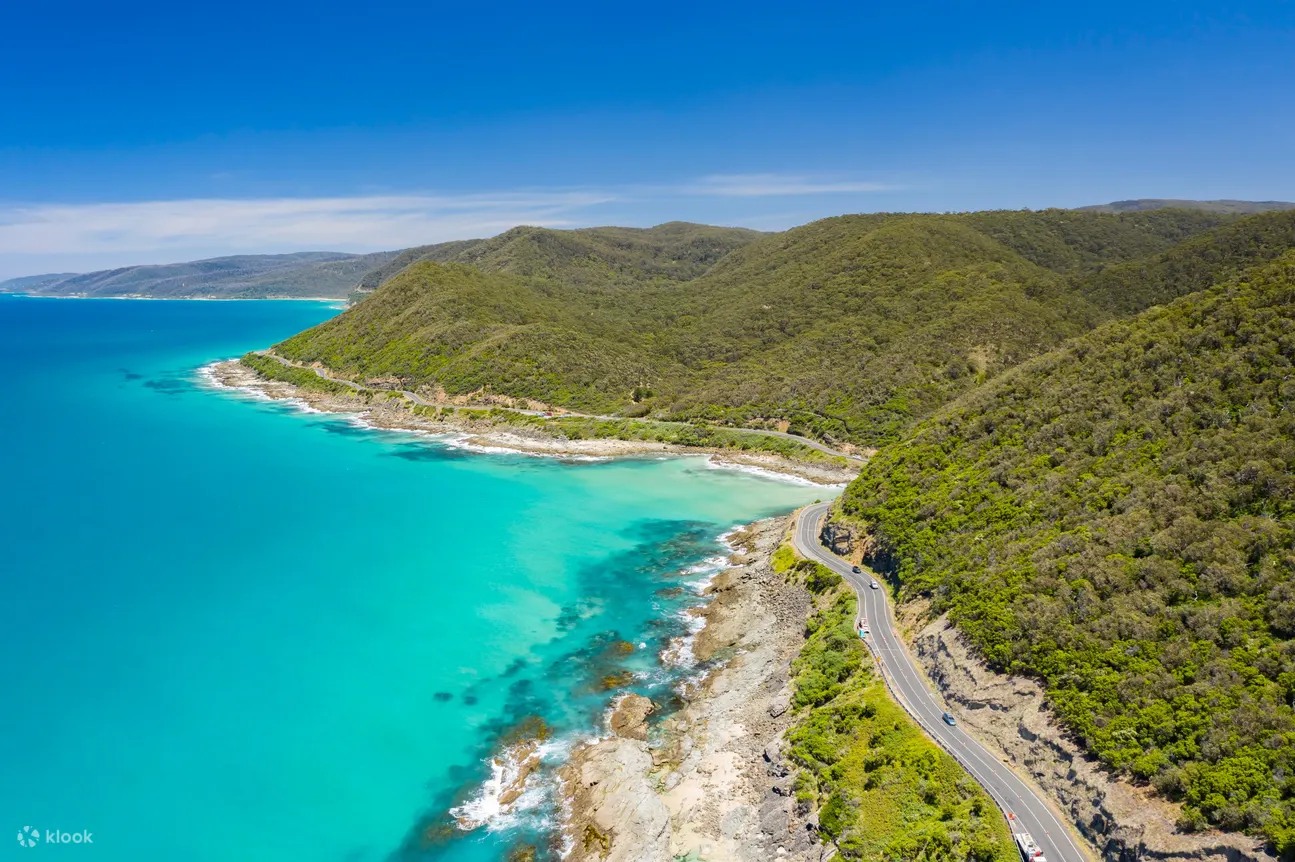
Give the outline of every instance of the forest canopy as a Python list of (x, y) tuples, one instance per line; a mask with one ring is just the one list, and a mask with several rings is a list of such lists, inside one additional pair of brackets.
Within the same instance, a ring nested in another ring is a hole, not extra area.
[[(915, 423), (992, 377), (1110, 318), (1146, 307), (1133, 295), (1114, 308), (1093, 299), (1103, 293), (1090, 282), (1105, 270), (1167, 253), (1184, 242), (1234, 227), (1241, 237), (1295, 226), (1295, 212), (1242, 219), (1197, 211), (1171, 210), (1117, 214), (1050, 210), (949, 215), (877, 214), (830, 218), (775, 235), (675, 223), (644, 231), (612, 227), (570, 232), (521, 227), (491, 240), (426, 247), (392, 263), (405, 265), (348, 312), (275, 347), (286, 358), (323, 364), (354, 379), (397, 378), (405, 387), (463, 395), (483, 390), (584, 412), (756, 427), (777, 427), (838, 444), (874, 446), (897, 440)], [(1146, 303), (1162, 300), (1163, 290), (1149, 291)]]
[(1246, 271), (1222, 285), (1106, 326), (1009, 372), (919, 426), (908, 441), (881, 451), (842, 497), (840, 513), (870, 531), (874, 560), (897, 578), (905, 596), (928, 594), (996, 668), (1041, 676), (1056, 714), (1102, 760), (1184, 802), (1184, 827), (1214, 825), (1264, 834), (1285, 854), (1295, 851), (1295, 416), (1295, 251)]

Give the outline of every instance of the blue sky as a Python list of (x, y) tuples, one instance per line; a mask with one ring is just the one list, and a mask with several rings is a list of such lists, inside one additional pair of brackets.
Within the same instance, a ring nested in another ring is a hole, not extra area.
[(516, 223), (645, 225), (681, 219), (776, 229), (843, 212), (1072, 206), (1130, 197), (1295, 199), (1295, 4), (1109, 3), (780, 3), (528, 4), (355, 3), (88, 4), (45, 0), (0, 8), (0, 276), (185, 259), (216, 254), (321, 249), (367, 251), (498, 232)]

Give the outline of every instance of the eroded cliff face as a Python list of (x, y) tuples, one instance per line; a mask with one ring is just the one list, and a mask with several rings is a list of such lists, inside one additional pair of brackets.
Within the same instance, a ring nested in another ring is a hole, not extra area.
[(822, 544), (836, 554), (848, 559), (854, 559), (857, 541), (854, 529), (837, 521), (829, 520), (823, 526), (819, 537)]
[(1079, 749), (1051, 719), (1040, 683), (1027, 678), (995, 673), (979, 660), (962, 636), (943, 617), (924, 626), (914, 639), (914, 651), (943, 695), (960, 709), (956, 710), (961, 724), (1043, 789), (1054, 804), (1075, 823), (1081, 834), (1100, 849), (1103, 859), (1130, 862), (1137, 860), (1196, 860), (1203, 862), (1275, 862), (1258, 841), (1242, 835), (1221, 832), (1183, 833), (1176, 829), (1177, 807), (1148, 790), (1118, 779)]
[(684, 707), (656, 727), (646, 721), (650, 705), (629, 696), (618, 701), (607, 721), (613, 736), (577, 749), (561, 776), (568, 807), (564, 836), (571, 862), (666, 862), (679, 859), (703, 859), (707, 862), (763, 862), (774, 858), (791, 862), (816, 862), (826, 853), (811, 822), (798, 813), (792, 790), (793, 772), (783, 758), (781, 736), (791, 722), (789, 663), (801, 646), (810, 598), (800, 587), (786, 584), (770, 567), (769, 558), (786, 531), (786, 518), (762, 523), (736, 540), (746, 548), (732, 559), (736, 566), (718, 576), (712, 588), (713, 599), (704, 612), (707, 622), (692, 648), (699, 661), (723, 660), (687, 698)]

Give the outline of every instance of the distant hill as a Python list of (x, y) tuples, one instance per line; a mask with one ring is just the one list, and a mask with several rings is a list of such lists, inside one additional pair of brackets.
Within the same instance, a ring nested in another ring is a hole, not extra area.
[(841, 498), (842, 516), (863, 528), (871, 559), (901, 583), (901, 598), (927, 597), (999, 669), (1038, 675), (1046, 684), (1049, 707), (1103, 763), (1147, 782), (1184, 806), (1180, 827), (1191, 830), (1213, 825), (1265, 835), (1285, 858), (1295, 857), (1295, 803), (1289, 771), (1295, 760), (1295, 377), (1295, 250), (1294, 246), (1207, 289), (1100, 328), (1000, 376), (919, 425), (901, 444), (882, 449)]
[(46, 296), (118, 297), (122, 296), (229, 298), (302, 297), (345, 298), (367, 272), (388, 262), (398, 253), (392, 252), (358, 255), (329, 252), (307, 252), (294, 254), (233, 256), (175, 264), (134, 266), (82, 274), (66, 274), (23, 277), (0, 282), (0, 292), (23, 293)]
[(1120, 215), (1053, 210), (950, 215), (878, 214), (830, 218), (774, 235), (674, 223), (647, 230), (616, 228), (564, 231), (527, 227), (471, 244), (433, 246), (347, 313), (278, 345), (281, 354), (361, 378), (397, 377), (410, 386), (461, 394), (483, 389), (588, 412), (627, 414), (789, 429), (829, 441), (872, 446), (898, 438), (911, 424), (986, 379), (1106, 320), (1112, 314), (1072, 289), (1073, 280), (1103, 264), (1118, 264), (1163, 252), (1185, 239), (1231, 222), (1225, 215), (1175, 210)]
[(38, 293), (45, 287), (76, 276), (76, 273), (58, 273), (56, 274), (44, 274), (14, 278), (4, 281), (0, 281), (0, 292), (11, 293), (21, 292), (26, 293)]
[(1295, 208), (1263, 213), (1237, 220), (1211, 231), (1200, 234), (1155, 255), (1108, 266), (1078, 279), (1074, 288), (1087, 299), (1107, 311), (1122, 315), (1171, 301), (1181, 296), (1210, 287), (1237, 271), (1276, 258), (1295, 246)]
[(681, 281), (697, 277), (731, 251), (762, 237), (760, 232), (739, 228), (728, 228), (673, 221), (650, 228), (599, 227), (570, 230), (556, 230), (522, 225), (491, 238), (440, 243), (404, 250), (386, 264), (368, 273), (356, 286), (356, 299), (371, 292), (396, 273), (415, 262), (465, 263), (487, 272), (503, 272), (573, 285), (596, 286), (639, 284), (662, 281)]
[(1295, 202), (1275, 201), (1205, 200), (1168, 199), (1133, 199), (1077, 208), (1081, 211), (1090, 211), (1115, 213), (1128, 212), (1137, 212), (1169, 208), (1192, 209), (1228, 214), (1251, 214), (1276, 210), (1295, 210)]

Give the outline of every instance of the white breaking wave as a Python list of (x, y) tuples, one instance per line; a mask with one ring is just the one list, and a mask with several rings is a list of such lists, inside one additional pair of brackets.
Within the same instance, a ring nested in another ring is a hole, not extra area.
[[(553, 797), (558, 782), (551, 767), (566, 760), (575, 743), (575, 739), (556, 739), (537, 745), (533, 751), (528, 751), (525, 743), (510, 747), (489, 759), (490, 775), (467, 801), (449, 810), (459, 829), (467, 831), (483, 828), (491, 832), (517, 827), (524, 819), (539, 818), (531, 825), (542, 825), (549, 820), (542, 814), (546, 802)], [(529, 773), (523, 777), (523, 770), (530, 763)], [(513, 792), (516, 797), (505, 800)]]
[(702, 575), (703, 577), (685, 581), (686, 585), (695, 593), (700, 596), (705, 594), (712, 584), (717, 575), (729, 567), (727, 557), (721, 556), (715, 556), (707, 559), (700, 563), (682, 570), (681, 574), (686, 576), (693, 575)]
[(495, 446), (478, 443), (469, 442), (474, 435), (462, 434), (443, 435), (442, 441), (445, 446), (479, 454), (494, 455), (515, 455), (540, 458), (553, 458), (563, 461), (596, 462), (612, 460), (611, 456), (601, 456), (555, 452), (543, 452), (510, 448), (506, 446)]
[(683, 621), (688, 631), (684, 635), (671, 639), (661, 651), (659, 659), (665, 668), (690, 668), (695, 666), (698, 660), (694, 650), (697, 635), (705, 628), (706, 622), (699, 614), (694, 612), (699, 606), (678, 612), (676, 616)]
[(799, 476), (770, 469), (749, 465), (733, 463), (713, 455), (706, 458), (706, 468), (740, 472), (772, 480), (803, 486), (823, 488), (844, 488), (846, 483), (825, 484), (817, 483)]

